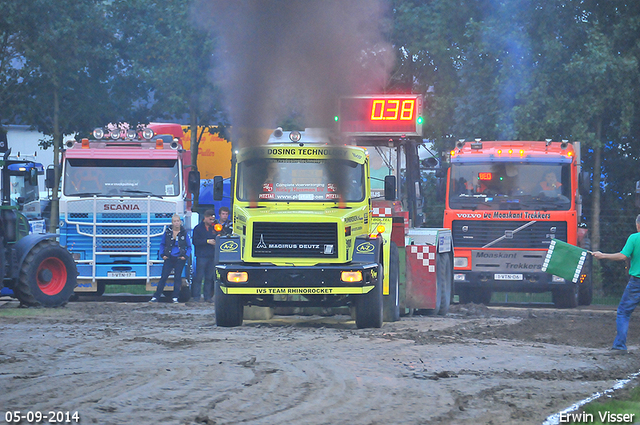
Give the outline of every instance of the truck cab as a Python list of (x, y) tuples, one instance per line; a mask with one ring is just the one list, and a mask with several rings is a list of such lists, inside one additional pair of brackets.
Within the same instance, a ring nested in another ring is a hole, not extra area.
[(585, 187), (580, 181), (580, 151), (578, 143), (543, 141), (459, 141), (451, 154), (444, 224), (451, 228), (456, 248), (454, 278), (460, 301), (488, 304), (494, 291), (508, 292), (551, 293), (557, 307), (571, 307), (590, 304), (592, 295), (590, 259), (577, 283), (544, 273), (542, 267), (550, 242), (555, 239), (588, 249), (590, 246), (585, 227), (581, 224), (581, 188)]
[[(116, 126), (94, 130), (94, 140), (66, 141), (62, 167), (62, 190), (60, 200), (60, 240), (72, 253), (77, 265), (79, 274), (76, 292), (103, 293), (106, 284), (145, 284), (148, 290), (153, 290), (160, 277), (163, 262), (158, 252), (162, 235), (171, 222), (171, 217), (176, 213), (183, 219), (186, 228), (190, 228), (190, 213), (187, 197), (185, 165), (190, 163), (189, 152), (182, 149), (177, 137), (182, 131), (181, 125), (173, 124), (160, 124), (155, 127), (151, 125), (144, 128), (126, 130)], [(188, 270), (183, 281), (188, 284)]]

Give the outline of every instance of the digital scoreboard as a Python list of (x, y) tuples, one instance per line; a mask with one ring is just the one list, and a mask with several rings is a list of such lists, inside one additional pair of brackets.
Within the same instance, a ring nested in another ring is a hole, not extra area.
[(412, 94), (408, 95), (368, 95), (340, 98), (339, 113), (336, 117), (339, 132), (359, 136), (422, 136), (422, 110), (423, 104), (421, 95)]

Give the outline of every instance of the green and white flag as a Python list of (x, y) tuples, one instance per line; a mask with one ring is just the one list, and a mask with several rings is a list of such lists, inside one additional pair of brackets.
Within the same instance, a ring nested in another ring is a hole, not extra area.
[(550, 244), (542, 267), (542, 271), (561, 277), (574, 283), (577, 282), (589, 252), (586, 250), (553, 238)]

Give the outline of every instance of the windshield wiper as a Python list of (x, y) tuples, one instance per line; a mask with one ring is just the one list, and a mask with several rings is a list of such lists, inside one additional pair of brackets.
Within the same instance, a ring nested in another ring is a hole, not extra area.
[(161, 195), (157, 195), (149, 191), (136, 190), (130, 189), (126, 189), (121, 191), (123, 193), (132, 193), (136, 194), (149, 195), (161, 198), (163, 197)]
[(93, 195), (103, 196), (101, 193), (95, 192), (81, 192), (83, 193), (78, 193), (70, 195), (71, 196), (86, 197), (95, 196)]

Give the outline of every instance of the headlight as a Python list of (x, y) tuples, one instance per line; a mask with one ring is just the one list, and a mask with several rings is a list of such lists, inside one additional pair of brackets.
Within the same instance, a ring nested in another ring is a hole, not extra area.
[(341, 281), (346, 282), (360, 282), (363, 280), (362, 277), (362, 272), (360, 271), (344, 271), (342, 272), (341, 273)]
[(468, 267), (468, 258), (466, 257), (455, 257), (454, 260), (454, 268), (464, 268)]
[(227, 274), (227, 278), (228, 282), (236, 283), (240, 283), (247, 282), (248, 280), (248, 276), (247, 272), (228, 272)]

